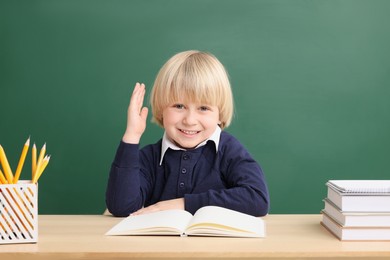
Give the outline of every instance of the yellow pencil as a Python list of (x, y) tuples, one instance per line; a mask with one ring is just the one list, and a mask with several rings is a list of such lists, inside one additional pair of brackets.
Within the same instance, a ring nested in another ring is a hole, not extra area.
[(37, 163), (34, 173), (34, 177), (35, 179), (38, 170), (42, 163), (42, 161), (44, 157), (46, 150), (46, 142), (41, 149), (40, 152), (37, 162)]
[(46, 142), (41, 149), (40, 152), (38, 159), (38, 162), (36, 163), (38, 163), (43, 160), (46, 150)]
[(49, 162), (51, 156), (45, 156), (40, 165), (38, 169), (37, 167), (37, 171), (33, 180), (33, 183), (36, 183), (40, 177), (47, 166)]
[(4, 176), (2, 171), (1, 170), (0, 168), (0, 184), (7, 184), (8, 183)]
[(24, 163), (29, 147), (30, 143), (30, 139), (29, 137), (25, 144), (23, 148), (22, 153), (20, 157), (19, 161), (15, 174), (13, 181), (14, 185), (15, 184), (18, 182)]
[(13, 176), (12, 171), (9, 164), (4, 150), (2, 146), (0, 144), (0, 159), (5, 175), (6, 178), (9, 184), (13, 183)]
[(33, 180), (34, 176), (36, 170), (37, 162), (37, 151), (35, 143), (33, 144), (32, 153), (32, 178)]

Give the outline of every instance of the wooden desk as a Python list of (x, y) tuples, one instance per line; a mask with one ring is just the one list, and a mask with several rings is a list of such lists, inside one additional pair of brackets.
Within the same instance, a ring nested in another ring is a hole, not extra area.
[(341, 242), (320, 225), (321, 215), (270, 215), (264, 218), (266, 222), (267, 232), (267, 238), (219, 238), (209, 237), (149, 236), (123, 237), (105, 236), (103, 234), (122, 219), (99, 215), (39, 215), (39, 241), (35, 244), (22, 244), (0, 245), (0, 259), (123, 259), (127, 258), (136, 259), (204, 259), (217, 258), (221, 259), (232, 258), (247, 259), (270, 258), (274, 259), (283, 258), (293, 259), (320, 258), (334, 259), (346, 257), (353, 259), (385, 258), (390, 260), (390, 242)]

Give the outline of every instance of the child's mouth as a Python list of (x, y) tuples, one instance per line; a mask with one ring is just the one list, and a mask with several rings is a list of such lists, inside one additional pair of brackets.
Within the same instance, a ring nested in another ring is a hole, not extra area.
[(192, 131), (180, 129), (180, 131), (187, 135), (194, 135), (200, 132), (198, 131)]

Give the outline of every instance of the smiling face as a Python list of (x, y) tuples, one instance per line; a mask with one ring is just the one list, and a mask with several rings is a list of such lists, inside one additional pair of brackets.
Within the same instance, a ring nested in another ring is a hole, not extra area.
[(185, 103), (176, 102), (163, 109), (163, 126), (169, 139), (178, 146), (185, 149), (190, 149), (195, 147), (210, 137), (215, 131), (217, 126), (221, 123), (219, 119), (219, 110), (217, 106), (203, 105), (191, 102)]
[[(160, 70), (157, 76), (152, 89), (150, 99), (153, 121), (165, 128), (171, 138), (172, 138), (182, 146), (187, 148), (195, 146), (206, 139), (210, 136), (209, 132), (213, 133), (217, 124), (223, 129), (229, 126), (233, 116), (233, 98), (229, 80), (226, 70), (216, 57), (208, 53), (193, 50), (179, 53), (168, 60)], [(184, 141), (194, 140), (189, 144), (184, 144)], [(209, 115), (212, 119), (212, 124), (206, 123), (210, 120)], [(172, 130), (170, 129), (176, 129), (179, 133)], [(180, 135), (180, 139), (174, 137)]]

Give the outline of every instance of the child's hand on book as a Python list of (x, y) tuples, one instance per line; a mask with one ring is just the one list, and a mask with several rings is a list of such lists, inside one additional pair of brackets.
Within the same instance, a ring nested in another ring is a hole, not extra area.
[(160, 211), (174, 209), (180, 209), (184, 210), (184, 198), (178, 198), (180, 199), (175, 199), (163, 201), (161, 201), (157, 203), (141, 209), (131, 214), (132, 216), (137, 215), (145, 214)]
[(145, 94), (145, 84), (136, 83), (130, 101), (127, 114), (127, 124), (126, 131), (124, 135), (122, 140), (126, 143), (138, 144), (140, 139), (146, 128), (146, 121), (148, 113), (148, 107), (143, 107), (143, 103)]

